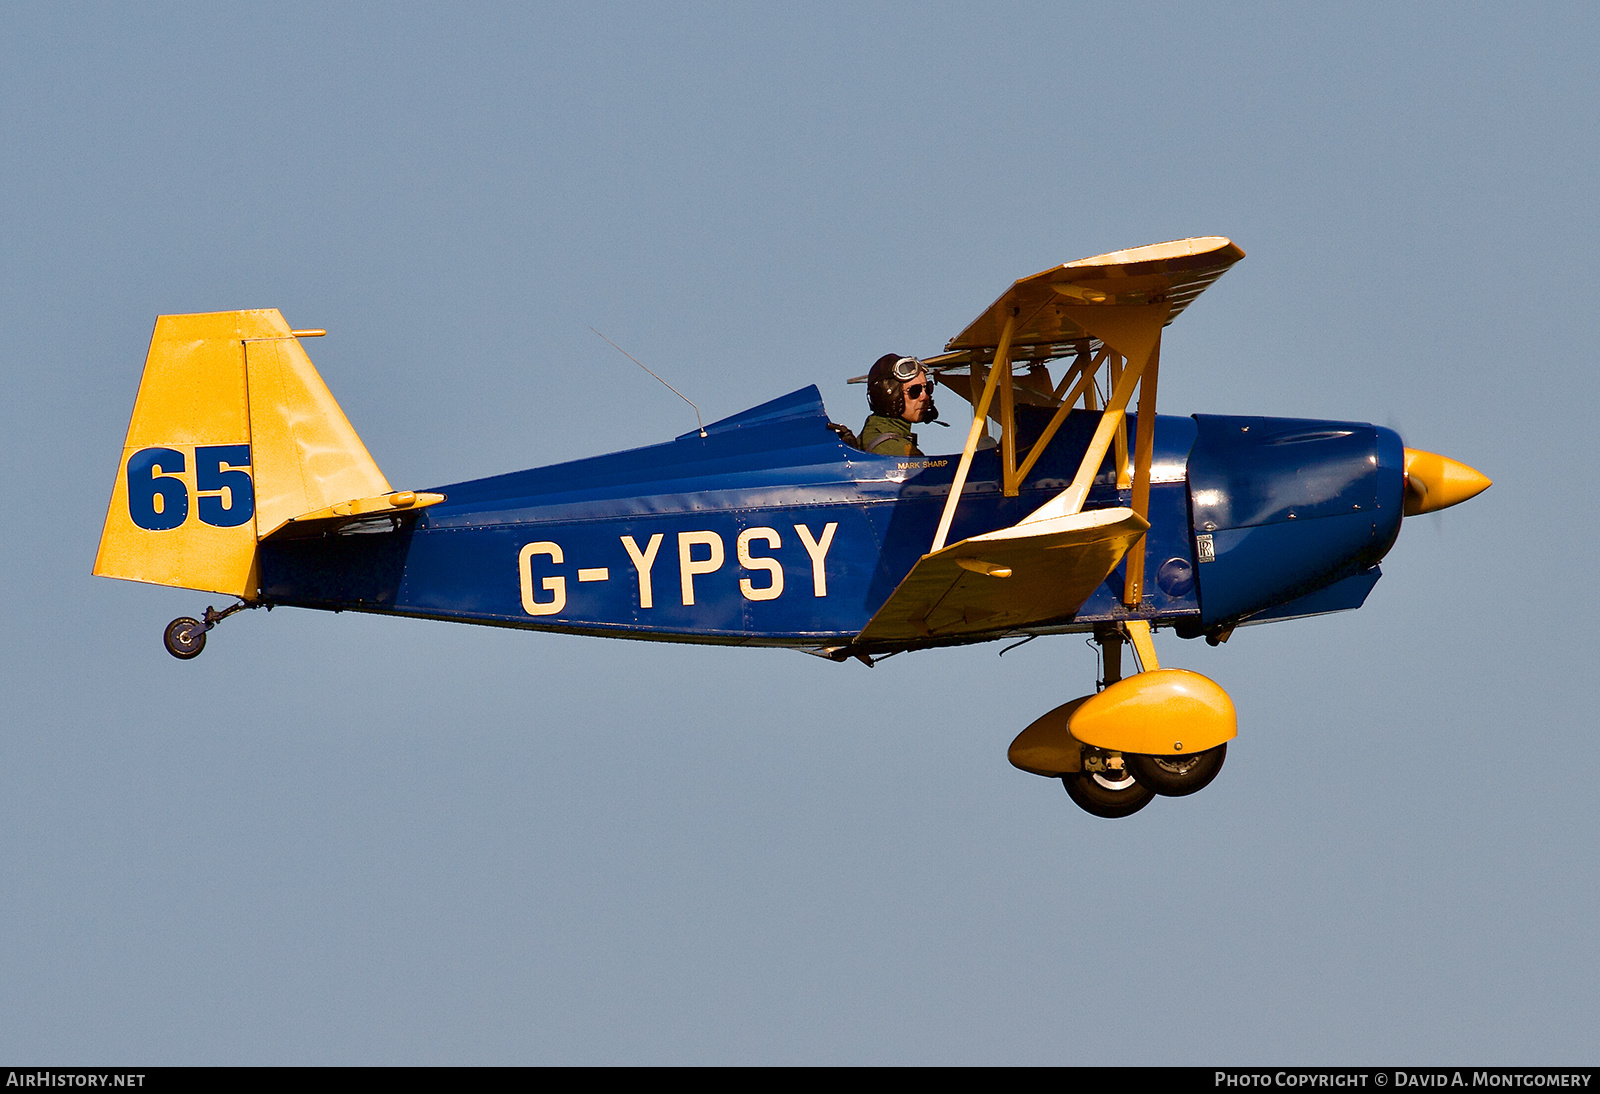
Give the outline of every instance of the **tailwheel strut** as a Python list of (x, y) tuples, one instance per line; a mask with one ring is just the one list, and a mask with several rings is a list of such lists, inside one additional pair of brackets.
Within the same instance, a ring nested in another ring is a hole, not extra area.
[(175, 658), (187, 660), (198, 656), (205, 648), (207, 632), (215, 627), (225, 618), (247, 608), (253, 608), (257, 605), (241, 601), (219, 611), (208, 605), (201, 620), (190, 617), (180, 617), (170, 622), (165, 629), (163, 636), (164, 647)]

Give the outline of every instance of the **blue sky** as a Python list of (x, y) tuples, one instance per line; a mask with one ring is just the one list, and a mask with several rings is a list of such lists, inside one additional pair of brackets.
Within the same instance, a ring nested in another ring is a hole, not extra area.
[[(1588, 365), (1596, 290), (1596, 14), (1588, 4), (1265, 5), (1161, 5), (13, 6), (0, 33), (0, 306), (7, 531), (1, 540), (0, 1057), (35, 1063), (867, 1062), (872, 1063), (1592, 1063), (1597, 998), (1596, 590), (1589, 580), (1597, 384)], [(1017, 276), (1106, 250), (1202, 233), (1231, 236), (1249, 255), (1168, 331), (1160, 388), (1165, 411), (1276, 414), (1370, 420), (1485, 471), (1496, 486), (1466, 507), (1409, 522), (1362, 612), (1241, 632), (1222, 650), (1159, 635), (1163, 661), (1207, 673), (1234, 695), (1242, 729), (1217, 783), (1114, 824), (1080, 814), (1055, 784), (1010, 769), (1004, 747), (1037, 714), (1093, 687), (1094, 655), (1078, 638), (928, 652), (867, 669), (778, 652), (640, 644), (289, 610), (238, 616), (189, 664), (164, 654), (159, 629), (207, 597), (88, 575), (154, 316), (264, 306), (331, 335), (309, 347), (324, 377), (395, 487), (421, 487), (663, 440), (693, 427), (688, 409), (588, 331), (596, 326), (718, 417), (816, 382), (836, 419), (859, 424), (863, 393), (844, 384), (884, 351), (934, 353)]]

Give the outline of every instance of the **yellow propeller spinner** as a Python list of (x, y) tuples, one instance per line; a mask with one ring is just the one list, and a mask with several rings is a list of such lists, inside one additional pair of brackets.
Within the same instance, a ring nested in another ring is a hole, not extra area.
[(1491, 480), (1473, 468), (1447, 457), (1424, 451), (1407, 448), (1403, 450), (1406, 483), (1403, 513), (1407, 516), (1440, 510), (1471, 499), (1491, 485)]

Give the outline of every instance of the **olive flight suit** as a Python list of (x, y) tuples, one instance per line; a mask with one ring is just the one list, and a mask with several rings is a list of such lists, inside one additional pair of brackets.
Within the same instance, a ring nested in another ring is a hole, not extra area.
[(867, 452), (882, 455), (907, 456), (923, 456), (917, 446), (917, 435), (911, 431), (910, 424), (899, 418), (873, 414), (867, 418), (860, 435), (860, 447)]

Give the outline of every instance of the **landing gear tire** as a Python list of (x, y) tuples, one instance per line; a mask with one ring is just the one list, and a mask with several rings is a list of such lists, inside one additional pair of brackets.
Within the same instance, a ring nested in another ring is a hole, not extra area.
[(1095, 816), (1114, 819), (1130, 815), (1140, 810), (1153, 799), (1155, 792), (1128, 775), (1118, 779), (1106, 774), (1094, 772), (1063, 773), (1061, 780), (1068, 796), (1082, 809)]
[(1221, 770), (1225, 759), (1226, 743), (1205, 751), (1191, 755), (1147, 755), (1124, 753), (1124, 761), (1127, 769), (1140, 784), (1163, 796), (1186, 796), (1197, 792), (1207, 786)]
[(163, 641), (168, 652), (176, 658), (187, 660), (198, 656), (204, 649), (206, 642), (206, 633), (199, 629), (201, 625), (199, 621), (188, 617), (181, 617), (170, 622), (164, 632)]

